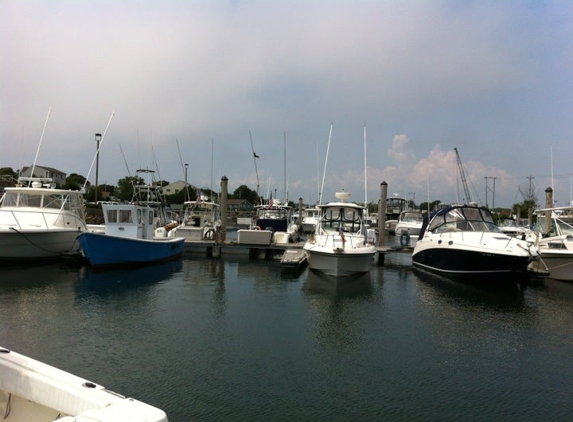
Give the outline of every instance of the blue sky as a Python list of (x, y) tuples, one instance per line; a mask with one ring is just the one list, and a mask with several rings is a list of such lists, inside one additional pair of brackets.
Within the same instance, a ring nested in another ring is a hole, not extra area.
[[(0, 1), (0, 93), (0, 167), (20, 168), (33, 163), (49, 109), (50, 114), (36, 163), (88, 176), (95, 154), (94, 133), (107, 131), (100, 151), (99, 182), (114, 184), (140, 167), (158, 169), (161, 179), (173, 181), (185, 178), (181, 163), (189, 163), (188, 180), (197, 186), (218, 188), (221, 176), (228, 177), (230, 191), (242, 184), (257, 188), (249, 131), (256, 153), (261, 195), (275, 190), (282, 199), (286, 185), (289, 199), (315, 203), (322, 182), (330, 127), (332, 131), (323, 195), (326, 202), (342, 189), (350, 192), (352, 200), (363, 201), (365, 195), (364, 130), (366, 126), (367, 200), (376, 202), (382, 181), (388, 182), (388, 191), (422, 203), (429, 198), (455, 203), (464, 197), (457, 172), (454, 148), (458, 148), (475, 200), (485, 204), (486, 179), (489, 187), (488, 205), (507, 206), (523, 200), (517, 188), (531, 177), (541, 202), (547, 187), (554, 186), (557, 205), (566, 205), (571, 199), (573, 172), (573, 3), (564, 1), (218, 1)], [(286, 184), (284, 158), (285, 131), (286, 135)], [(95, 168), (88, 178), (95, 183)], [(495, 177), (495, 199), (491, 194)]]

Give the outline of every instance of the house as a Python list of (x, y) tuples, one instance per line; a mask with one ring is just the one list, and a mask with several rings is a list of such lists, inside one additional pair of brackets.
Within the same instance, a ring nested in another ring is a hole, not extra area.
[(240, 214), (242, 215), (251, 213), (254, 207), (250, 202), (245, 199), (227, 199), (227, 210), (229, 214), (234, 215)]
[(163, 187), (163, 194), (167, 196), (176, 194), (177, 193), (185, 189), (185, 186), (189, 186), (190, 190), (195, 190), (196, 188), (192, 185), (183, 181), (179, 180), (179, 181), (174, 182), (167, 185)]
[(51, 178), (50, 179), (59, 186), (65, 185), (66, 181), (66, 173), (51, 167), (42, 166), (36, 165), (32, 175), (32, 166), (22, 168), (20, 176), (23, 177)]

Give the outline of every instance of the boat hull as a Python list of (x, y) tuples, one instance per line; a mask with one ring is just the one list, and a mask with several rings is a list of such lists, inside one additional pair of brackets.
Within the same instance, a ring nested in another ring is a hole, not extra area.
[(166, 261), (181, 257), (183, 252), (184, 238), (165, 238), (149, 240), (147, 239), (135, 239), (112, 236), (99, 233), (84, 233), (78, 237), (83, 253), (91, 266), (96, 267), (112, 267), (126, 265), (138, 265)]
[(4, 230), (0, 231), (0, 260), (16, 260), (20, 261), (35, 260), (43, 260), (56, 259), (65, 254), (80, 253), (80, 245), (77, 239), (80, 230), (53, 229), (48, 230)]
[(530, 263), (530, 268), (534, 271), (543, 273), (549, 271), (549, 278), (562, 281), (573, 281), (573, 250), (558, 250), (556, 251), (540, 250), (541, 256), (541, 260)]
[(490, 251), (468, 250), (451, 248), (442, 248), (436, 247), (414, 252), (412, 259), (413, 266), (444, 275), (461, 277), (474, 276), (493, 276), (524, 275), (528, 272), (527, 268), (531, 260), (529, 256), (521, 255), (503, 254), (493, 253)]
[(355, 251), (351, 252), (343, 250), (342, 251), (326, 250), (326, 248), (313, 247), (305, 248), (309, 268), (334, 277), (342, 277), (365, 273), (369, 271), (371, 267), (375, 253), (375, 248), (363, 248), (363, 251)]
[(44, 421), (118, 421), (127, 420), (135, 422), (167, 422), (167, 416), (162, 410), (134, 399), (125, 397), (94, 383), (31, 358), (0, 347), (0, 400), (4, 419), (17, 422)]

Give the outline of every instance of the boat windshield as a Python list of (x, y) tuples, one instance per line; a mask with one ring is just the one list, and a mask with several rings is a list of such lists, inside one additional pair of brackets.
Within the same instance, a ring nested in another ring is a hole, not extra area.
[(428, 230), (437, 233), (457, 231), (471, 231), (502, 232), (494, 222), (490, 212), (486, 208), (470, 207), (457, 207), (448, 210), (435, 216), (430, 223)]
[(359, 233), (362, 226), (362, 210), (354, 208), (334, 207), (330, 207), (324, 209), (321, 219), (321, 226), (324, 231), (334, 233), (340, 231), (352, 233)]
[(287, 211), (289, 211), (285, 208), (259, 208), (257, 212), (257, 219), (287, 219)]
[(414, 212), (404, 212), (402, 215), (401, 219), (403, 222), (422, 223), (423, 219), (423, 217), (422, 213)]

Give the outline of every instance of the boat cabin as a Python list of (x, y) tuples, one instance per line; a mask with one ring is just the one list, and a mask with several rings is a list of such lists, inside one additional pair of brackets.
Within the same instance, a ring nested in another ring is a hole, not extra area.
[(105, 234), (118, 237), (137, 239), (153, 239), (154, 235), (154, 219), (155, 215), (154, 208), (132, 204), (105, 204), (102, 205), (105, 223)]

